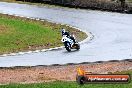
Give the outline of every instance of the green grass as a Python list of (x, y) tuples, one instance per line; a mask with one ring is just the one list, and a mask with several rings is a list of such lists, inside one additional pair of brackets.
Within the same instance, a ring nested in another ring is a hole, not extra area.
[[(57, 81), (53, 82), (41, 83), (27, 84), (15, 84), (1, 85), (0, 88), (131, 88), (132, 86), (132, 82), (131, 82), (128, 84), (89, 84), (79, 85), (75, 82), (68, 82), (60, 81)], [(127, 74), (125, 73), (132, 75), (132, 70), (127, 70), (129, 71), (115, 72), (117, 74)]]
[(12, 84), (0, 86), (0, 88), (131, 88), (132, 84), (132, 83), (126, 84), (89, 84), (79, 85), (75, 82), (69, 82), (58, 81), (54, 82), (43, 83), (29, 84)]
[(62, 44), (60, 40), (61, 40), (61, 37), (60, 28), (63, 27), (67, 29), (72, 32), (76, 33), (76, 35), (82, 39), (86, 38), (86, 34), (78, 31), (72, 28), (64, 26), (65, 25), (58, 25), (51, 23), (45, 21), (45, 22), (36, 21), (27, 19), (26, 18), (22, 18), (10, 16), (4, 15), (0, 15), (0, 54), (7, 53), (23, 51), (32, 50), (40, 49), (45, 48), (49, 48), (59, 46), (63, 45)]
[(126, 70), (128, 71), (123, 71), (119, 72), (119, 71), (113, 73), (116, 74), (128, 74), (132, 75), (132, 70)]
[(132, 3), (132, 0), (127, 0), (131, 3)]

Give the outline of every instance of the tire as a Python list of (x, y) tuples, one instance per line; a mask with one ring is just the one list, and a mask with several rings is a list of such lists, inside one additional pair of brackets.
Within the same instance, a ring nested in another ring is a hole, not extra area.
[(78, 76), (76, 77), (76, 81), (79, 85), (83, 85), (85, 82), (85, 77), (83, 76)]
[(80, 49), (80, 45), (78, 44), (76, 44), (76, 49), (79, 50)]
[(63, 44), (65, 45), (65, 47), (68, 52), (72, 51), (71, 50), (70, 44), (67, 42)]

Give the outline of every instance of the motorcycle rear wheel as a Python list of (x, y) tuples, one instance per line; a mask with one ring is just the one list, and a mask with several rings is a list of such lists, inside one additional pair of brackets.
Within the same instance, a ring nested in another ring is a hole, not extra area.
[(76, 44), (76, 49), (79, 50), (80, 49), (80, 45), (78, 44)]

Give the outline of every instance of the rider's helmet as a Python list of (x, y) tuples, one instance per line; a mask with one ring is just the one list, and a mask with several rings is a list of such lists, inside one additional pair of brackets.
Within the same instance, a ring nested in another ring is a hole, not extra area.
[(62, 28), (61, 31), (62, 35), (66, 32), (64, 28)]

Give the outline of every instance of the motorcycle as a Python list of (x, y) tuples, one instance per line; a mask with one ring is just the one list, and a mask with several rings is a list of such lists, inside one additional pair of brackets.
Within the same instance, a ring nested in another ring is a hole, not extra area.
[(73, 49), (79, 50), (80, 48), (80, 44), (78, 42), (74, 43), (74, 41), (66, 36), (67, 35), (63, 35), (61, 40), (64, 44), (65, 47), (68, 52), (70, 52), (72, 48)]

